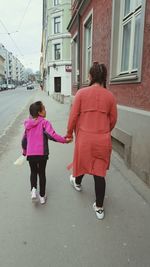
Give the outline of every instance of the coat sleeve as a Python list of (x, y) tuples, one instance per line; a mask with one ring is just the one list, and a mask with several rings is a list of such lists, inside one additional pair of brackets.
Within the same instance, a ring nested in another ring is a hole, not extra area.
[(44, 128), (44, 135), (45, 133), (48, 138), (49, 139), (56, 142), (62, 143), (66, 143), (66, 139), (60, 135), (56, 133), (54, 129), (53, 128), (52, 124), (48, 121), (45, 121)]
[(110, 111), (110, 129), (112, 132), (113, 127), (114, 128), (117, 121), (117, 106), (115, 98), (113, 98), (113, 99)]
[(73, 132), (74, 131), (75, 131), (78, 118), (80, 114), (81, 104), (80, 94), (79, 91), (78, 91), (73, 102), (69, 117), (67, 128), (67, 136), (68, 138), (72, 138)]
[(22, 153), (25, 157), (26, 154), (27, 146), (27, 136), (26, 131), (25, 131), (22, 138), (21, 143), (22, 149)]

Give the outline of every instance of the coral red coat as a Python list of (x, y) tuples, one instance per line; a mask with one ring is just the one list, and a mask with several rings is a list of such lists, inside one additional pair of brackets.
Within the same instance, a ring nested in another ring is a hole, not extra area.
[(117, 117), (117, 110), (116, 103), (115, 99), (113, 95), (109, 90), (99, 86), (100, 85), (96, 84), (89, 87), (85, 88), (79, 90), (76, 95), (72, 107), (68, 123), (67, 137), (72, 137), (74, 131), (76, 136), (75, 141), (75, 145), (73, 163), (73, 176), (77, 177), (78, 176), (84, 174), (89, 174), (101, 176), (106, 176), (106, 171), (109, 167), (112, 148), (111, 139), (111, 131), (114, 127), (116, 123)]

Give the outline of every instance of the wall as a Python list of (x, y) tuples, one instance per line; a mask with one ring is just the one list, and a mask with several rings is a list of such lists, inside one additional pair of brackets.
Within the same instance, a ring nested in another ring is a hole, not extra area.
[[(150, 63), (149, 59), (150, 55), (150, 36), (149, 32), (150, 28), (150, 1), (147, 0), (146, 13), (145, 19), (144, 42), (143, 54), (142, 75), (142, 79), (141, 83), (133, 84), (122, 84), (108, 85), (108, 88), (113, 91), (117, 99), (118, 104), (118, 122), (116, 127), (132, 135), (131, 158), (131, 168), (148, 184), (150, 184), (150, 144), (149, 140), (150, 126), (150, 112), (146, 112), (141, 110), (150, 110), (150, 88), (149, 84), (150, 78)], [(99, 4), (98, 6), (98, 1), (94, 1), (97, 2), (97, 7), (94, 12), (94, 16), (93, 51), (93, 61), (97, 60), (106, 64), (108, 69), (108, 78), (109, 76), (110, 59), (111, 43), (111, 28), (112, 10), (111, 1), (107, 0), (102, 10)], [(99, 25), (104, 25), (100, 28)]]
[(50, 74), (48, 75), (47, 82), (49, 94), (53, 94), (54, 92), (54, 77), (61, 77), (61, 94), (65, 95), (66, 96), (71, 95), (71, 72), (66, 72), (65, 67), (66, 66), (58, 66), (58, 68), (57, 66), (55, 70), (53, 67), (50, 67)]
[[(118, 140), (120, 139), (123, 131), (132, 136), (132, 142), (130, 154), (131, 161), (130, 167), (148, 184), (150, 184), (150, 141), (149, 143), (150, 129), (150, 81), (150, 0), (147, 0), (146, 5), (145, 25), (144, 34), (144, 39), (142, 71), (142, 79), (140, 83), (132, 84), (117, 84), (111, 85), (109, 81), (108, 82), (107, 87), (113, 92), (116, 97), (118, 105), (118, 122), (116, 126), (120, 132), (120, 137), (118, 135)], [(83, 54), (82, 47), (83, 36), (82, 35), (82, 25), (84, 20), (92, 7), (93, 9), (93, 38), (92, 61), (98, 61), (107, 65), (108, 73), (109, 78), (110, 64), (111, 43), (112, 21), (112, 0), (92, 0), (90, 3), (82, 13), (81, 22), (81, 33), (80, 37), (81, 41), (80, 46), (80, 53)], [(72, 36), (73, 36), (77, 29), (77, 24), (74, 24), (71, 30)], [(75, 95), (78, 86), (73, 86), (72, 91)], [(80, 81), (82, 87), (82, 67), (80, 71), (81, 76)], [(80, 57), (80, 62), (82, 66), (82, 57)]]
[(146, 183), (150, 185), (150, 144), (149, 140), (150, 136), (150, 112), (139, 110), (136, 109), (118, 105), (118, 120), (117, 125), (116, 127), (127, 133), (132, 136), (131, 157), (131, 167)]
[(4, 77), (4, 59), (0, 54), (0, 75), (3, 79)]

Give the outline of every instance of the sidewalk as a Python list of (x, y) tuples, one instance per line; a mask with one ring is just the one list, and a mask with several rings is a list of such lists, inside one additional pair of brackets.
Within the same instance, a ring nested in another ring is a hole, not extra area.
[[(46, 205), (42, 206), (39, 204), (35, 205), (31, 204), (29, 188), (29, 169), (27, 163), (19, 167), (13, 165), (14, 160), (20, 155), (20, 142), (23, 127), (18, 122), (18, 131), (14, 130), (12, 141), (9, 145), (8, 150), (1, 159), (0, 164), (0, 186), (1, 190), (0, 199), (1, 220), (0, 237), (0, 267), (7, 267), (98, 267), (150, 267), (150, 255), (149, 251), (150, 243), (150, 206), (148, 189), (142, 182), (137, 180), (136, 186), (136, 176), (131, 173), (117, 157), (115, 153), (112, 158), (112, 163), (106, 179), (107, 185), (105, 202), (106, 218), (102, 221), (98, 221), (92, 208), (94, 200), (94, 185), (92, 177), (87, 175), (83, 181), (83, 192), (76, 192), (69, 183), (69, 174), (65, 167), (72, 161), (73, 148), (73, 144), (64, 145), (49, 141), (50, 155), (47, 167), (47, 191), (48, 199)], [(66, 133), (66, 129), (69, 107), (68, 103), (60, 104), (49, 97), (43, 92), (38, 92), (34, 100), (42, 100), (46, 107), (47, 111), (47, 118), (51, 120), (53, 126), (57, 132), (63, 135)]]

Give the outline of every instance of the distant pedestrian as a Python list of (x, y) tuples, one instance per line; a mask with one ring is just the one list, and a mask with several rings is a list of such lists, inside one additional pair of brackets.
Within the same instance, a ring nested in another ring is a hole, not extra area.
[(80, 89), (76, 94), (69, 117), (67, 133), (66, 138), (73, 138), (73, 130), (75, 133), (75, 143), (74, 156), (72, 165), (73, 169), (73, 175), (70, 176), (70, 181), (74, 188), (78, 191), (82, 190), (81, 184), (84, 174), (89, 174), (94, 176), (96, 201), (94, 202), (93, 207), (98, 219), (104, 219), (104, 209), (103, 205), (105, 193), (105, 189), (106, 185), (105, 180), (106, 172), (109, 167), (112, 148), (111, 139), (111, 131), (114, 127), (116, 123), (117, 117), (117, 110), (116, 103), (115, 99), (113, 95), (110, 91), (106, 89), (106, 84), (107, 70), (104, 64), (94, 63), (89, 72), (90, 86)]
[(43, 92), (43, 85), (44, 84), (40, 83), (40, 87)]
[(51, 122), (45, 119), (46, 115), (46, 111), (44, 105), (40, 100), (30, 105), (29, 111), (31, 117), (24, 122), (25, 130), (24, 135), (22, 141), (23, 154), (27, 157), (29, 164), (31, 172), (30, 176), (31, 188), (31, 196), (32, 200), (37, 199), (37, 177), (39, 174), (39, 188), (40, 192), (39, 197), (41, 204), (44, 204), (46, 200), (45, 190), (46, 186), (46, 176), (45, 171), (49, 153), (48, 143), (48, 139), (52, 140), (56, 142), (65, 143), (69, 142), (69, 140), (57, 134), (53, 128)]

